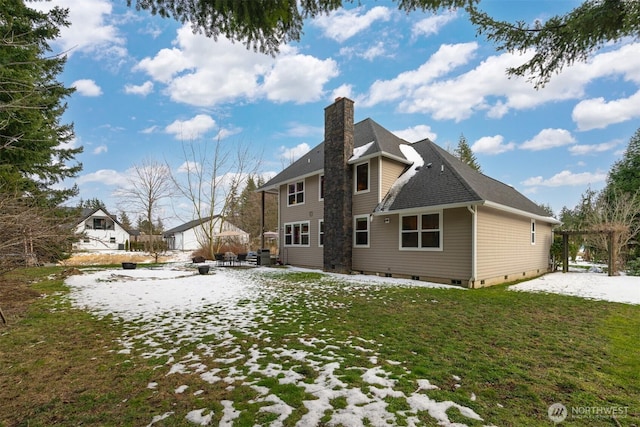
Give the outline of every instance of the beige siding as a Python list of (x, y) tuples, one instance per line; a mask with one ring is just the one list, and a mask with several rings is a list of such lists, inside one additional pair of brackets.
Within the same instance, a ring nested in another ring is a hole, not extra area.
[(396, 161), (385, 158), (380, 159), (382, 163), (381, 186), (381, 198), (385, 196), (388, 192), (393, 184), (405, 169), (406, 165)]
[[(378, 194), (379, 184), (378, 180), (379, 176), (379, 158), (374, 158), (369, 160), (369, 191), (362, 192), (355, 194), (355, 176), (354, 179), (353, 204), (352, 211), (353, 215), (359, 215), (372, 213), (375, 207), (378, 203)], [(352, 170), (355, 170), (356, 165), (352, 165)]]
[(536, 221), (536, 243), (531, 245), (531, 219), (484, 207), (479, 207), (477, 225), (478, 229), (477, 258), (477, 279), (476, 286), (486, 286), (497, 283), (506, 282), (542, 274), (548, 270), (549, 253), (552, 237), (550, 224), (540, 221)]
[[(461, 285), (466, 285), (471, 275), (471, 213), (465, 208), (443, 210), (443, 251), (416, 251), (400, 250), (400, 244), (399, 215), (375, 216), (370, 224), (370, 248), (353, 248), (353, 269), (359, 271), (370, 274), (389, 275), (393, 277), (417, 277), (421, 280), (435, 281), (448, 284), (459, 280)], [(386, 218), (390, 219), (388, 223), (384, 223)]]
[[(318, 247), (318, 220), (323, 218), (324, 210), (324, 206), (323, 202), (319, 200), (319, 175), (305, 178), (305, 200), (303, 204), (291, 206), (287, 206), (287, 184), (280, 187), (279, 201), (280, 207), (279, 236), (280, 248), (279, 256), (282, 262), (293, 265), (314, 268), (322, 268), (323, 262), (322, 247)], [(296, 246), (286, 246), (284, 238), (284, 224), (292, 222), (302, 222), (308, 220), (310, 231), (310, 243), (308, 247)]]

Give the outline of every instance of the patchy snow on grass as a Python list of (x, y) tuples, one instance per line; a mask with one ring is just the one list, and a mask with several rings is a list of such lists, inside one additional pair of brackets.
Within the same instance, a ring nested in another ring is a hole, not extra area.
[[(474, 420), (483, 419), (472, 410), (455, 402), (437, 402), (425, 394), (436, 388), (426, 379), (419, 379), (412, 394), (408, 395), (399, 390), (389, 367), (401, 365), (400, 361), (388, 361), (379, 356), (379, 343), (354, 336), (346, 341), (333, 339), (329, 331), (319, 330), (317, 336), (302, 335), (293, 340), (291, 346), (273, 348), (268, 325), (277, 322), (295, 323), (297, 314), (294, 310), (274, 315), (268, 303), (278, 297), (283, 304), (308, 294), (308, 285), (284, 289), (266, 283), (263, 273), (277, 270), (263, 268), (247, 269), (213, 268), (212, 274), (202, 275), (195, 273), (195, 267), (187, 263), (176, 263), (167, 266), (132, 270), (99, 270), (69, 277), (67, 283), (71, 290), (69, 297), (73, 304), (101, 316), (113, 316), (115, 321), (121, 321), (124, 332), (118, 344), (128, 352), (144, 358), (157, 358), (168, 361), (159, 367), (161, 375), (197, 376), (209, 384), (226, 384), (229, 390), (242, 384), (255, 390), (261, 411), (275, 415), (274, 425), (283, 425), (296, 409), (266, 387), (257, 385), (261, 379), (277, 378), (279, 384), (299, 387), (314, 398), (301, 402), (307, 410), (295, 425), (310, 426), (324, 422), (328, 425), (397, 425), (399, 415), (389, 409), (385, 398), (405, 399), (411, 409), (403, 411), (402, 418), (410, 425), (420, 425), (418, 411), (428, 411), (442, 425), (464, 425), (451, 423), (445, 411), (454, 407), (464, 416)], [(372, 276), (343, 276), (325, 275), (315, 286), (324, 291), (357, 292), (374, 291), (379, 286), (431, 286), (427, 283)], [(214, 411), (202, 406), (182, 415), (190, 424), (207, 425), (213, 422)], [(243, 414), (231, 400), (218, 402), (224, 407), (219, 425), (230, 425)], [(363, 389), (344, 383), (338, 371), (353, 370), (362, 378)], [(342, 355), (345, 348), (361, 354), (369, 366), (351, 366)], [(309, 308), (321, 317), (324, 301), (304, 298)], [(240, 348), (239, 336), (251, 337), (256, 342), (248, 351)], [(315, 372), (310, 376), (302, 375), (294, 369), (297, 364)], [(171, 389), (174, 395), (184, 393), (187, 385)], [(153, 389), (161, 393), (162, 381), (153, 381)], [(339, 278), (347, 284), (338, 288), (331, 284)], [(150, 425), (159, 421), (168, 414), (153, 417)], [(190, 351), (182, 356), (181, 348), (189, 345)], [(334, 408), (336, 401), (347, 402)], [(207, 367), (204, 360), (217, 365)], [(457, 292), (462, 288), (450, 287)]]
[(525, 282), (509, 287), (512, 291), (542, 292), (567, 295), (590, 299), (631, 304), (640, 304), (640, 277), (623, 275), (617, 276), (609, 276), (604, 273), (598, 273), (573, 271), (566, 273), (556, 272)]
[[(253, 402), (261, 404), (260, 410), (275, 416), (272, 425), (283, 425), (296, 409), (260, 383), (264, 380), (276, 379), (280, 385), (294, 385), (315, 398), (302, 401), (306, 411), (297, 422), (297, 426), (330, 425), (395, 425), (400, 421), (409, 426), (422, 425), (418, 413), (428, 413), (439, 426), (462, 426), (466, 424), (450, 421), (447, 411), (451, 409), (470, 420), (482, 421), (482, 417), (470, 408), (453, 401), (437, 401), (428, 395), (439, 387), (425, 378), (415, 379), (415, 391), (409, 394), (397, 388), (398, 375), (390, 370), (403, 362), (381, 358), (378, 342), (354, 336), (339, 340), (322, 328), (312, 335), (301, 334), (279, 349), (273, 346), (270, 325), (277, 323), (294, 323), (299, 321), (296, 307), (301, 299), (320, 321), (327, 303), (316, 296), (325, 292), (372, 292), (385, 286), (431, 286), (461, 292), (463, 288), (416, 281), (373, 276), (324, 274), (318, 283), (283, 287), (274, 285), (278, 275), (270, 274), (276, 270), (261, 267), (252, 269), (212, 268), (211, 274), (199, 275), (194, 265), (184, 262), (153, 268), (94, 270), (82, 275), (70, 276), (66, 281), (71, 290), (69, 298), (74, 305), (101, 316), (111, 316), (122, 324), (123, 332), (114, 351), (124, 351), (137, 357), (166, 360), (158, 368), (160, 374), (156, 381), (139, 385), (162, 393), (162, 378), (171, 375), (190, 377), (231, 390), (240, 385), (252, 388), (257, 394)], [(640, 278), (588, 273), (555, 273), (510, 287), (514, 291), (549, 292), (635, 304), (640, 304)], [(231, 426), (243, 413), (232, 401), (222, 400), (222, 413), (217, 415), (206, 404), (182, 414), (169, 412), (152, 417), (149, 426), (169, 416), (182, 417), (196, 425), (210, 425), (216, 415), (221, 426)], [(346, 383), (338, 372), (355, 371), (364, 387), (360, 388)], [(404, 399), (409, 408), (398, 413), (391, 411), (385, 398)], [(344, 348), (361, 355), (363, 366), (352, 365), (344, 355)], [(276, 314), (269, 303), (277, 299), (280, 305), (292, 307)], [(464, 372), (455, 372), (451, 376), (458, 384), (463, 382)], [(170, 390), (174, 395), (184, 393), (189, 386), (183, 385)], [(251, 337), (251, 348), (241, 347), (242, 337)], [(311, 375), (301, 375), (296, 366), (313, 371)], [(203, 391), (194, 386), (193, 395), (201, 395)], [(337, 288), (332, 285), (337, 279), (345, 285)], [(311, 287), (320, 292), (310, 293)]]

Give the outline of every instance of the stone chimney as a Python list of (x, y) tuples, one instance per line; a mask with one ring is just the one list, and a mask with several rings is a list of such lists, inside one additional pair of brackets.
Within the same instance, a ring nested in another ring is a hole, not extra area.
[(352, 207), (353, 183), (353, 174), (348, 163), (349, 158), (353, 155), (354, 143), (354, 102), (346, 98), (337, 98), (333, 104), (325, 108), (324, 165), (324, 228), (323, 269), (327, 271), (350, 274), (352, 269), (352, 246), (353, 230)]

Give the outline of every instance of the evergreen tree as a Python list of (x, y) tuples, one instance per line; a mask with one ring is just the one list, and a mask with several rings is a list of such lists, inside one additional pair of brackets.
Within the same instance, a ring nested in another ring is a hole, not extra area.
[[(230, 218), (234, 218), (237, 226), (249, 233), (252, 239), (252, 247), (259, 247), (261, 243), (262, 233), (261, 227), (262, 215), (262, 194), (256, 191), (259, 187), (263, 185), (264, 181), (251, 175), (247, 178), (246, 185), (234, 203), (234, 209)], [(271, 194), (265, 194), (265, 231), (272, 231), (277, 229), (277, 197)]]
[(133, 227), (130, 219), (125, 211), (121, 211), (120, 214), (120, 222), (124, 229), (128, 231), (131, 231)]
[(106, 211), (106, 207), (104, 203), (104, 202), (97, 198), (90, 198), (92, 199), (82, 200), (81, 198), (79, 205), (80, 208), (101, 209)]
[(614, 163), (609, 173), (607, 183), (607, 193), (611, 198), (617, 192), (632, 194), (640, 191), (640, 127), (631, 138), (622, 159)]
[(28, 195), (45, 206), (57, 206), (78, 192), (76, 187), (68, 189), (55, 188), (65, 179), (75, 177), (81, 169), (81, 164), (68, 165), (82, 149), (78, 148), (62, 148), (63, 144), (71, 142), (74, 136), (72, 124), (61, 124), (61, 118), (66, 108), (64, 101), (75, 89), (64, 87), (56, 78), (62, 72), (66, 59), (61, 55), (52, 55), (48, 42), (58, 36), (60, 27), (67, 26), (67, 11), (57, 7), (46, 13), (27, 8), (23, 0), (5, 0), (0, 5), (0, 91), (0, 181), (4, 190), (16, 194)]
[(61, 204), (77, 193), (77, 187), (65, 189), (60, 184), (64, 179), (76, 177), (81, 169), (80, 164), (68, 165), (81, 150), (63, 147), (73, 139), (73, 126), (60, 123), (66, 107), (63, 101), (74, 91), (56, 80), (65, 65), (65, 57), (52, 55), (48, 42), (59, 35), (59, 28), (67, 25), (67, 11), (59, 8), (44, 13), (28, 8), (22, 0), (5, 0), (0, 3), (0, 229), (2, 243), (0, 247), (0, 273), (18, 264), (4, 261), (14, 260), (19, 264), (60, 260), (71, 249), (78, 210), (61, 208)]
[(454, 155), (459, 159), (477, 171), (481, 173), (481, 168), (479, 164), (464, 135), (461, 135), (459, 140), (458, 145), (454, 151)]

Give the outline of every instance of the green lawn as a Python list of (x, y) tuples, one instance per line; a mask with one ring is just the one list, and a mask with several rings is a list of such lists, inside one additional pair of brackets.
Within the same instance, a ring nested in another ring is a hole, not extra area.
[[(52, 274), (58, 269), (34, 269), (21, 278), (35, 282), (30, 286), (49, 296), (34, 302), (22, 320), (0, 330), (0, 426), (95, 425), (149, 425), (155, 416), (166, 415), (156, 426), (195, 425), (185, 417), (195, 409), (208, 408), (199, 415), (211, 417), (211, 425), (218, 425), (231, 401), (235, 414), (235, 426), (269, 425), (279, 418), (283, 425), (295, 425), (310, 412), (304, 402), (318, 402), (323, 392), (306, 387), (323, 380), (329, 362), (336, 361), (332, 374), (341, 383), (326, 391), (334, 392), (317, 425), (328, 425), (333, 415), (347, 408), (359, 408), (343, 390), (360, 390), (367, 396), (377, 391), (365, 378), (363, 371), (382, 372), (397, 394), (384, 396), (385, 411), (394, 415), (387, 425), (439, 425), (426, 411), (411, 412), (408, 396), (425, 397), (438, 402), (451, 401), (478, 414), (484, 421), (475, 420), (454, 407), (447, 411), (450, 420), (472, 426), (553, 426), (547, 412), (551, 403), (563, 403), (570, 413), (562, 426), (640, 426), (640, 307), (557, 295), (511, 292), (504, 286), (478, 290), (438, 289), (347, 284), (317, 273), (305, 273), (276, 270), (259, 278), (264, 300), (239, 302), (253, 322), (240, 328), (221, 329), (220, 318), (224, 308), (215, 306), (187, 315), (198, 332), (196, 341), (186, 334), (182, 317), (168, 315), (155, 322), (169, 325), (159, 334), (155, 324), (121, 321), (108, 317), (101, 319), (71, 307), (63, 281)], [(291, 411), (284, 417), (263, 396), (274, 396)], [(200, 373), (209, 372), (229, 381), (205, 381)], [(423, 379), (439, 388), (418, 392), (417, 387)], [(179, 361), (187, 372), (169, 374)], [(363, 425), (375, 425), (364, 415)], [(187, 392), (175, 392), (181, 385)], [(131, 351), (122, 351), (127, 342)]]

